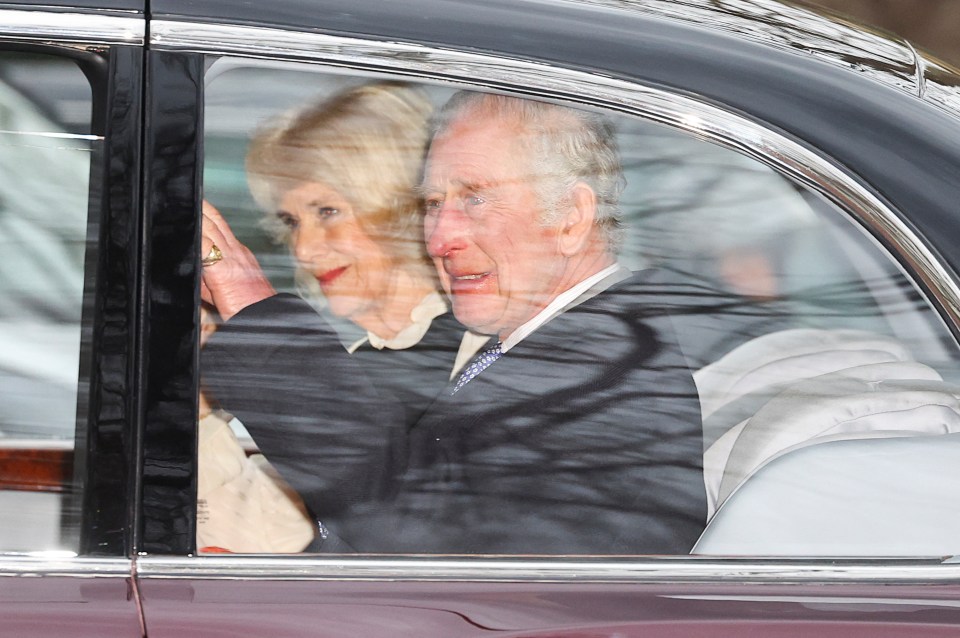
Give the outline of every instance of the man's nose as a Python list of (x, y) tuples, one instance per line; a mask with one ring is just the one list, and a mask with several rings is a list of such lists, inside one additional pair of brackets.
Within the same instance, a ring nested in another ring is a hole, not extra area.
[(433, 217), (428, 217), (425, 223), (426, 242), (428, 254), (435, 258), (441, 258), (453, 251), (464, 248), (467, 226), (464, 212), (461, 206), (448, 200)]

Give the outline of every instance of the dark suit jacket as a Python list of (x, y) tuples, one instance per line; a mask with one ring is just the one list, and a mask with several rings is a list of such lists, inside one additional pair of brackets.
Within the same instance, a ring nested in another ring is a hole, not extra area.
[(404, 421), (409, 428), (421, 418), (448, 381), (465, 329), (455, 318), (450, 311), (434, 318), (427, 332), (418, 343), (409, 348), (396, 350), (385, 348), (378, 350), (366, 343), (357, 348), (352, 355), (382, 397), (385, 391), (401, 404), (405, 413)]
[(696, 389), (672, 333), (669, 317), (651, 312), (657, 288), (643, 273), (616, 285), (562, 313), (538, 329), (453, 396), (445, 391), (413, 426), (405, 423), (403, 407), (383, 395), (314, 312), (294, 298), (276, 297), (249, 308), (222, 327), (204, 350), (204, 372), (213, 393), (247, 426), (260, 447), (326, 525), (360, 552), (625, 554), (688, 552), (705, 525), (700, 415)]

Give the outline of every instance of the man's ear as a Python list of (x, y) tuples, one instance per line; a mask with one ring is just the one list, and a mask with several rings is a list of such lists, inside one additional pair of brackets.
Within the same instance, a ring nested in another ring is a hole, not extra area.
[(569, 257), (584, 251), (592, 239), (592, 235), (597, 214), (597, 198), (593, 189), (587, 184), (583, 182), (578, 182), (571, 191), (567, 213), (563, 219), (559, 231), (558, 241), (561, 254)]

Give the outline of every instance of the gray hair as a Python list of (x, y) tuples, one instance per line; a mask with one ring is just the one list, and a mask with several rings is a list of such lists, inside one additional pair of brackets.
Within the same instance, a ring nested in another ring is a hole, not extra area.
[(599, 114), (538, 101), (463, 90), (454, 94), (436, 114), (432, 121), (432, 137), (440, 136), (456, 121), (468, 116), (493, 116), (521, 124), (530, 134), (521, 137), (520, 143), (531, 152), (535, 164), (531, 168), (538, 177), (536, 189), (544, 214), (541, 221), (545, 226), (558, 223), (562, 203), (568, 199), (577, 182), (584, 182), (594, 190), (598, 204), (596, 225), (610, 252), (616, 253), (622, 241), (623, 231), (619, 199), (625, 184), (614, 127), (607, 118)]

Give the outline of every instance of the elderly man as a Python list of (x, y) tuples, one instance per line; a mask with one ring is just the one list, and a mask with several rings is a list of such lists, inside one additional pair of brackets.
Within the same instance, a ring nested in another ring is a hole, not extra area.
[[(611, 126), (593, 114), (527, 100), (462, 92), (442, 109), (426, 161), (423, 183), (425, 241), (458, 320), (476, 332), (492, 335), (491, 341), (410, 430), (390, 427), (393, 409), (331, 345), (331, 331), (289, 298), (258, 303), (286, 306), (297, 340), (258, 339), (256, 310), (228, 322), (206, 355), (205, 366), (230, 369), (228, 353), (240, 349), (261, 362), (257, 384), (271, 386), (270, 407), (244, 397), (242, 376), (218, 375), (214, 390), (249, 428), (263, 451), (301, 494), (321, 520), (355, 550), (369, 552), (626, 554), (688, 552), (705, 524), (700, 413), (695, 387), (671, 331), (669, 317), (657, 311), (656, 284), (649, 273), (632, 274), (616, 264), (617, 198), (622, 178)], [(305, 347), (316, 353), (310, 370), (299, 369), (298, 383), (287, 383), (278, 362), (289, 356), (299, 362), (308, 360), (295, 352)]]

